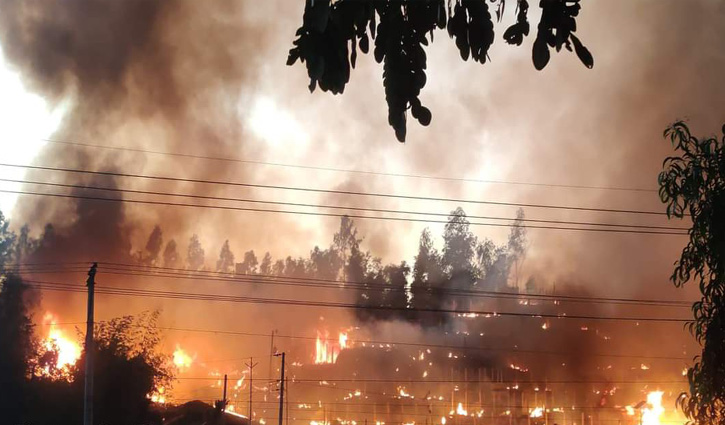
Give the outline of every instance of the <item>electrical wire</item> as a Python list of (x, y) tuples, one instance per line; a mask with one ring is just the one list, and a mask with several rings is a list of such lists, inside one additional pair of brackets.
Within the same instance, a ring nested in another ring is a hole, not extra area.
[[(250, 203), (272, 205), (352, 211), (395, 214), (442, 217), (449, 217), (451, 213), (430, 212), (346, 206), (262, 200), (250, 198), (228, 197), (210, 196), (180, 193), (114, 188), (99, 186), (45, 182), (34, 180), (12, 179), (0, 178), (1, 182), (6, 182), (88, 190), (103, 191), (126, 194), (135, 194), (219, 201)], [(648, 225), (571, 221), (503, 217), (493, 216), (466, 215), (465, 219), (484, 220), (511, 221), (514, 226), (517, 222), (526, 223), (536, 223), (585, 226), (599, 226), (603, 227), (682, 231), (686, 232), (689, 228), (681, 227)], [(438, 223), (443, 221), (432, 221)]]
[[(258, 284), (309, 287), (321, 288), (325, 289), (366, 291), (377, 290), (388, 292), (404, 291), (409, 292), (407, 288), (395, 288), (385, 284), (379, 284), (354, 281), (259, 274), (199, 271), (175, 268), (125, 263), (104, 262), (100, 266), (102, 271), (116, 275), (188, 279), (197, 279), (202, 278), (206, 281), (234, 282)], [(446, 288), (425, 288), (435, 294), (531, 301), (529, 300), (560, 302), (631, 305), (646, 306), (681, 307), (690, 308), (694, 301), (689, 301), (604, 297), (597, 297), (545, 294), (529, 294), (473, 289), (469, 290)], [(86, 272), (86, 268), (77, 267), (65, 268), (27, 268), (14, 264), (4, 266), (8, 270), (28, 274), (60, 273), (65, 272), (79, 273)], [(416, 289), (409, 289), (415, 293)]]
[[(406, 222), (435, 223), (445, 224), (449, 221), (441, 220), (419, 219), (411, 218), (371, 216), (359, 215), (289, 210), (272, 210), (259, 208), (212, 205), (205, 205), (132, 199), (111, 198), (79, 195), (62, 194), (2, 189), (0, 193), (6, 193), (74, 199), (127, 203), (136, 204), (169, 206), (236, 211), (288, 214), (299, 215), (344, 218), (342, 217), (362, 219), (383, 220)], [(646, 235), (663, 235), (686, 236), (687, 233), (667, 231), (654, 231), (619, 229), (586, 228), (543, 226), (526, 226), (527, 229), (542, 229), (607, 233), (624, 233)], [(473, 226), (502, 227), (513, 227), (513, 224), (469, 222)]]
[[(95, 292), (110, 295), (148, 297), (155, 298), (242, 303), (287, 305), (293, 306), (366, 310), (395, 311), (471, 315), (486, 317), (516, 317), (585, 320), (617, 321), (669, 323), (686, 324), (692, 320), (685, 318), (663, 317), (604, 316), (580, 315), (565, 315), (540, 313), (499, 312), (491, 310), (474, 310), (439, 308), (410, 308), (387, 306), (365, 306), (349, 303), (291, 299), (232, 296), (219, 294), (191, 293), (167, 291), (158, 291), (111, 287), (97, 287)], [(86, 292), (85, 287), (81, 285), (71, 285), (55, 282), (27, 280), (28, 286), (40, 289), (65, 292)]]
[(416, 174), (379, 172), (366, 170), (355, 170), (330, 167), (315, 166), (244, 159), (163, 151), (159, 151), (121, 146), (113, 146), (74, 142), (65, 140), (51, 139), (45, 138), (41, 140), (49, 143), (68, 146), (87, 147), (108, 150), (121, 151), (186, 158), (239, 163), (322, 171), (392, 177), (397, 177), (417, 179), (491, 184), (514, 185), (542, 187), (600, 190), (619, 191), (646, 192), (658, 193), (656, 189), (651, 189), (632, 187), (602, 186), (529, 182), (487, 179), (477, 179), (457, 177), (435, 176)]
[(435, 197), (375, 192), (370, 192), (313, 188), (307, 187), (276, 185), (268, 185), (252, 183), (215, 180), (186, 178), (105, 171), (95, 171), (79, 169), (43, 166), (0, 163), (0, 166), (7, 167), (59, 172), (120, 177), (165, 181), (241, 187), (269, 189), (304, 192), (357, 196), (429, 201), (448, 202), (505, 206), (511, 206), (523, 208), (533, 208), (580, 211), (668, 216), (666, 212), (628, 209), (598, 208), (588, 207), (506, 202), (481, 200), (476, 200), (461, 198)]

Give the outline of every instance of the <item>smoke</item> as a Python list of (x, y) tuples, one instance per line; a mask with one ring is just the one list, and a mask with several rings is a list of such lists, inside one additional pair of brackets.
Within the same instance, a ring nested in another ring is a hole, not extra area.
[[(714, 0), (657, 0), (592, 2), (583, 5), (578, 31), (596, 58), (596, 68), (587, 71), (573, 54), (556, 54), (544, 72), (535, 71), (529, 55), (533, 36), (520, 48), (507, 47), (498, 37), (486, 65), (461, 62), (453, 44), (441, 32), (429, 49), (429, 79), (421, 100), (432, 108), (433, 122), (427, 128), (410, 125), (407, 145), (398, 144), (387, 125), (380, 66), (362, 56), (343, 97), (308, 91), (305, 69), (283, 65), (301, 16), (303, 2), (81, 1), (56, 2), (1, 0), (0, 39), (6, 60), (20, 72), (26, 87), (56, 104), (67, 101), (72, 105), (54, 139), (164, 151), (388, 172), (544, 183), (656, 189), (656, 176), (669, 149), (660, 132), (674, 119), (689, 118), (695, 134), (706, 134), (721, 128), (725, 97), (724, 69), (725, 5)], [(327, 247), (338, 220), (278, 214), (246, 213), (21, 196), (15, 215), (38, 231), (48, 222), (54, 225), (53, 240), (37, 261), (129, 260), (134, 251), (142, 249), (153, 226), (160, 223), (165, 241), (176, 240), (183, 260), (190, 235), (198, 233), (206, 251), (207, 265), (212, 267), (226, 238), (240, 261), (243, 252), (253, 248), (260, 260), (266, 250), (276, 258), (306, 256), (315, 245)], [(518, 202), (662, 210), (656, 193), (456, 182), (306, 170), (73, 147), (50, 143), (36, 160), (38, 164), (63, 167), (391, 193), (411, 193)], [(555, 281), (557, 291), (628, 297), (692, 298), (694, 292), (675, 292), (666, 281), (684, 240), (677, 237), (532, 230), (522, 276), (533, 276), (549, 290)], [(26, 178), (131, 189), (311, 202), (447, 213), (457, 206), (449, 203), (317, 195), (106, 177), (34, 172)], [(291, 332), (353, 319), (347, 315), (324, 313), (276, 315), (277, 310), (226, 306), (211, 310), (201, 303), (182, 302), (182, 308), (147, 299), (138, 308), (163, 308), (167, 323), (188, 323), (188, 317), (200, 317), (207, 327), (251, 323), (265, 331), (286, 325)], [(357, 220), (364, 247), (387, 262), (413, 258), (423, 223)], [(663, 218), (526, 210), (528, 218), (667, 225)], [(394, 339), (402, 335), (421, 341), (447, 338), (398, 322), (375, 325), (370, 331)], [(573, 358), (584, 358), (595, 346), (566, 330), (559, 339), (535, 340), (532, 344), (576, 347)], [(466, 205), (468, 214), (515, 216), (514, 208)], [(503, 242), (507, 230), (476, 226), (475, 234)], [(108, 315), (128, 313), (127, 305), (111, 301), (101, 304)], [(203, 288), (204, 292), (235, 293), (239, 289), (231, 284)], [(226, 342), (225, 353), (244, 351), (250, 342)], [(657, 351), (632, 335), (620, 344)], [(204, 348), (204, 335), (183, 337), (181, 342)], [(108, 284), (143, 285), (117, 276), (106, 276)], [(508, 323), (495, 335), (505, 342), (516, 326)], [(194, 281), (179, 286), (179, 290), (202, 291)], [(268, 289), (270, 296), (289, 297), (289, 292)], [(592, 313), (614, 314), (622, 310), (602, 308)], [(223, 357), (217, 348), (207, 348), (209, 357)], [(67, 306), (68, 315), (83, 304), (75, 301)], [(433, 234), (441, 234), (442, 225), (432, 224)], [(458, 331), (487, 332), (491, 330), (467, 328)], [(99, 195), (92, 191), (77, 190), (76, 194)]]

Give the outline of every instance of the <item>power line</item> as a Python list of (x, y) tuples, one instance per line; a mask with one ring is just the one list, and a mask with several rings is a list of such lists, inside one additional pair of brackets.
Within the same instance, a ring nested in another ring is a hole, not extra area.
[[(307, 286), (338, 290), (366, 290), (379, 289), (383, 291), (408, 291), (408, 289), (393, 288), (389, 285), (342, 280), (258, 274), (252, 274), (202, 271), (165, 267), (124, 263), (107, 262), (102, 264), (103, 270), (111, 274), (148, 277), (195, 279), (203, 278), (208, 281), (234, 282), (272, 285)], [(558, 302), (579, 302), (584, 303), (633, 305), (675, 307), (690, 307), (693, 301), (599, 297), (546, 294), (530, 294), (473, 289), (433, 288), (427, 288), (433, 293), (490, 298), (497, 298), (517, 300), (548, 300)], [(78, 272), (85, 271), (84, 266), (71, 269), (49, 269), (23, 268), (16, 264), (12, 264), (9, 269), (28, 274), (43, 273)]]
[(252, 183), (226, 181), (203, 179), (195, 179), (176, 177), (102, 171), (94, 171), (78, 169), (42, 166), (0, 163), (0, 166), (16, 168), (96, 175), (145, 179), (178, 182), (244, 187), (321, 193), (342, 195), (389, 198), (430, 201), (510, 206), (518, 207), (597, 212), (635, 214), (668, 216), (665, 212), (641, 210), (600, 208), (554, 205), (475, 200), (460, 198), (432, 197), (374, 192), (368, 192), (345, 190), (324, 189), (304, 187), (277, 185), (268, 185)]
[[(326, 378), (314, 379), (296, 378), (289, 381), (292, 383), (317, 383), (321, 382), (336, 383), (338, 382), (364, 384), (369, 383), (378, 383), (404, 385), (409, 383), (416, 384), (469, 384), (480, 383), (475, 380), (431, 379), (415, 379), (403, 378), (399, 379), (371, 378), (360, 379), (356, 378)], [(490, 385), (501, 384), (545, 384), (549, 385), (564, 384), (624, 384), (638, 385), (647, 384), (687, 384), (687, 380), (609, 380), (605, 379), (589, 380), (552, 380), (548, 379), (534, 380), (527, 380), (505, 379), (506, 380), (488, 381), (481, 381), (480, 384)], [(173, 379), (182, 380), (218, 381), (220, 377), (176, 377)], [(241, 376), (229, 376), (228, 379), (233, 380), (241, 379)]]
[[(179, 193), (113, 188), (98, 186), (57, 183), (17, 179), (8, 179), (0, 178), (0, 181), (7, 182), (77, 189), (104, 191), (127, 194), (135, 194), (187, 198), (203, 200), (240, 202), (273, 205), (353, 211), (366, 212), (445, 217), (449, 217), (451, 213), (430, 212), (346, 206), (276, 201), (247, 198), (210, 196)], [(651, 229), (679, 231), (687, 231), (689, 228), (682, 227), (647, 225), (588, 222), (578, 221), (547, 220), (543, 219), (519, 218), (472, 215), (466, 215), (466, 219), (509, 221), (515, 222), (593, 226), (620, 228)], [(438, 223), (442, 221), (434, 221)]]
[[(288, 299), (231, 296), (216, 294), (192, 293), (144, 290), (114, 287), (102, 287), (96, 292), (111, 295), (148, 297), (157, 298), (191, 300), (262, 304), (272, 304), (311, 307), (368, 310), (395, 311), (430, 313), (457, 314), (476, 315), (486, 317), (516, 317), (566, 319), (617, 321), (676, 323), (688, 323), (692, 319), (664, 317), (599, 316), (534, 313), (498, 312), (491, 310), (469, 310), (438, 308), (411, 308), (387, 306), (365, 306), (349, 303)], [(84, 292), (83, 286), (59, 283), (27, 280), (34, 288), (68, 292)]]
[[(363, 219), (384, 220), (407, 222), (436, 223), (445, 224), (449, 221), (393, 217), (386, 217), (331, 213), (284, 210), (272, 210), (257, 208), (205, 205), (131, 199), (108, 198), (89, 196), (23, 191), (0, 190), (1, 193), (8, 193), (76, 199), (154, 205), (186, 207), (238, 211), (291, 214), (298, 215), (333, 217), (341, 218), (343, 217)], [(582, 231), (606, 233), (621, 233), (659, 235), (686, 236), (688, 233), (665, 231), (655, 231), (602, 228), (581, 228), (546, 226), (526, 226), (527, 229), (542, 229), (572, 231)], [(469, 224), (473, 226), (504, 227), (513, 227), (513, 224), (488, 223), (470, 222)]]
[[(338, 291), (342, 290), (362, 292), (377, 290), (381, 293), (386, 292), (408, 292), (408, 288), (398, 288), (387, 285), (373, 284), (348, 285), (340, 284), (309, 283), (304, 281), (296, 281), (292, 278), (286, 278), (221, 277), (209, 276), (204, 274), (160, 272), (153, 273), (109, 267), (103, 268), (106, 274), (125, 276), (149, 277), (169, 279), (200, 280), (207, 282), (212, 281), (252, 284), (277, 285), (297, 287), (308, 287)], [(692, 302), (646, 300), (639, 301), (632, 299), (610, 299), (604, 298), (572, 297), (560, 299), (552, 295), (537, 295), (497, 293), (493, 291), (463, 290), (436, 288), (431, 288), (430, 293), (450, 296), (483, 298), (516, 301), (547, 301), (576, 303), (655, 307), (691, 308)], [(24, 274), (38, 274), (83, 273), (82, 269), (72, 270), (71, 269), (59, 270), (25, 271)]]
[(486, 179), (477, 179), (402, 173), (389, 173), (364, 170), (355, 170), (330, 167), (315, 166), (245, 159), (183, 153), (151, 150), (121, 146), (113, 146), (64, 141), (56, 139), (40, 139), (49, 143), (71, 146), (78, 146), (109, 150), (133, 152), (139, 153), (197, 159), (250, 164), (333, 172), (339, 172), (356, 174), (406, 178), (474, 183), (496, 184), (562, 188), (642, 192), (657, 192), (657, 189), (651, 189), (631, 187), (602, 186), (529, 182)]
[[(561, 356), (572, 356), (570, 352), (533, 349), (522, 349), (518, 348), (512, 349), (492, 347), (486, 347), (430, 343), (420, 343), (400, 341), (365, 339), (354, 339), (352, 343), (370, 347), (379, 346), (406, 346), (430, 349), (442, 349), (456, 351), (502, 352), (514, 354), (556, 355)], [(177, 327), (157, 326), (156, 329), (178, 332), (204, 333), (227, 336), (235, 336), (269, 338), (269, 334), (247, 331), (234, 331), (222, 329), (205, 329)], [(633, 354), (609, 353), (577, 353), (577, 357), (627, 358), (645, 360), (667, 360), (688, 361), (692, 358), (675, 356), (657, 356)], [(275, 334), (275, 338), (288, 339), (294, 339), (312, 341), (320, 340), (324, 341), (337, 342), (339, 338), (328, 338), (286, 334)], [(202, 363), (246, 360), (250, 357), (245, 357), (206, 361)], [(61, 322), (63, 323), (47, 324), (47, 326), (74, 325), (84, 324), (86, 322)], [(261, 355), (254, 358), (268, 358), (270, 355)]]

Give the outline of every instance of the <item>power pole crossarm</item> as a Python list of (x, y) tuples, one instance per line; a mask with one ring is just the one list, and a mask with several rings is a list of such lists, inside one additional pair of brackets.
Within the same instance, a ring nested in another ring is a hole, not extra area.
[(85, 340), (85, 377), (84, 400), (84, 425), (93, 425), (93, 389), (94, 379), (93, 372), (94, 342), (93, 338), (94, 318), (94, 297), (95, 277), (97, 269), (97, 263), (93, 263), (88, 273), (87, 286), (88, 290), (87, 311), (87, 324)]

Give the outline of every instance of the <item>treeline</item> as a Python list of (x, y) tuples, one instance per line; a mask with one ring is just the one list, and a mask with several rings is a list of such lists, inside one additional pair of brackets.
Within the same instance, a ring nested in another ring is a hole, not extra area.
[(494, 291), (518, 289), (518, 268), (525, 255), (527, 241), (523, 210), (519, 210), (511, 228), (507, 242), (499, 245), (487, 238), (480, 239), (472, 232), (464, 210), (458, 207), (449, 216), (442, 235), (443, 245), (441, 250), (435, 249), (433, 236), (427, 228), (422, 232), (413, 265), (405, 261), (385, 265), (380, 258), (360, 247), (363, 241), (352, 219), (344, 216), (328, 248), (313, 247), (308, 257), (273, 259), (268, 251), (260, 260), (254, 250), (245, 251), (240, 262), (230, 248), (229, 239), (223, 242), (213, 269), (207, 267), (206, 252), (196, 234), (191, 236), (184, 258), (180, 255), (177, 243), (172, 239), (164, 244), (163, 232), (159, 226), (154, 227), (143, 250), (137, 251), (133, 256), (136, 262), (141, 265), (213, 271), (223, 273), (316, 279), (339, 282), (339, 286), (346, 286), (358, 289), (356, 299), (358, 318), (365, 320), (409, 319), (432, 325), (437, 324), (440, 319), (424, 320), (430, 315), (420, 314), (427, 310), (451, 307), (462, 309), (470, 308), (470, 298), (465, 296), (453, 296), (452, 293), (462, 294), (475, 288)]

